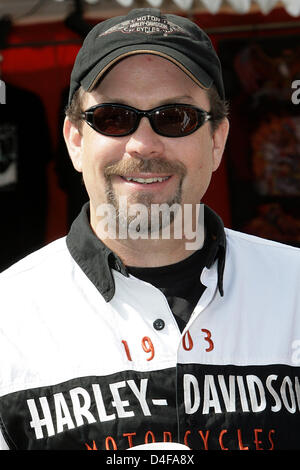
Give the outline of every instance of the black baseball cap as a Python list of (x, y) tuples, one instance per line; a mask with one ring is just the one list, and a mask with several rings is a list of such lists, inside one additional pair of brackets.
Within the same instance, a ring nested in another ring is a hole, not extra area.
[(214, 83), (221, 98), (224, 98), (224, 90), (221, 67), (219, 59), (208, 36), (198, 25), (186, 18), (171, 14), (164, 14), (158, 9), (150, 8), (132, 9), (127, 15), (112, 18), (99, 23), (88, 33), (76, 58), (71, 76), (69, 98), (69, 104), (75, 92), (81, 85), (85, 91), (91, 91), (110, 68), (124, 58), (141, 53), (154, 54), (166, 58), (178, 66), (195, 82), (204, 89), (209, 89)]

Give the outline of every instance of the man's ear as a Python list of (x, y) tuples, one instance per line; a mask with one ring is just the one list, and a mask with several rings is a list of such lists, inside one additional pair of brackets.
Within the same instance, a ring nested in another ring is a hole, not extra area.
[(72, 123), (68, 117), (66, 117), (64, 123), (63, 129), (63, 133), (67, 148), (74, 167), (78, 172), (82, 172), (82, 136), (78, 128)]
[(221, 162), (226, 143), (229, 131), (229, 122), (227, 118), (224, 118), (216, 129), (213, 134), (213, 171), (216, 171), (219, 166)]

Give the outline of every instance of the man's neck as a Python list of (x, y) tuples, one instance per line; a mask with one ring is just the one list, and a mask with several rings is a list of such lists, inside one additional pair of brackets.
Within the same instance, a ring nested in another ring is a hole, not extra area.
[(185, 240), (129, 240), (106, 239), (102, 242), (114, 252), (118, 254), (124, 265), (140, 267), (153, 267), (164, 266), (176, 263), (185, 259), (193, 254), (197, 250), (187, 250), (185, 246)]
[(179, 212), (173, 221), (159, 232), (150, 233), (146, 232), (142, 234), (135, 232), (134, 236), (126, 229), (125, 236), (118, 236), (117, 227), (113, 226), (113, 234), (109, 235), (106, 224), (99, 223), (99, 219), (92, 205), (90, 205), (90, 223), (93, 230), (97, 237), (112, 251), (118, 255), (124, 264), (128, 266), (145, 267), (153, 267), (164, 266), (176, 263), (185, 259), (203, 246), (205, 237), (204, 228), (204, 206), (201, 204), (202, 213), (198, 205), (194, 205), (193, 212), (189, 214), (188, 224), (186, 219)]

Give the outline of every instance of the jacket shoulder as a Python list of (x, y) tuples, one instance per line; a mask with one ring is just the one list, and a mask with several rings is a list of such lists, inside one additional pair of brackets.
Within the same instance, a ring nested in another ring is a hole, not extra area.
[(260, 246), (266, 248), (268, 247), (275, 250), (281, 250), (292, 253), (300, 255), (300, 248), (295, 247), (291, 245), (289, 245), (271, 240), (256, 236), (234, 230), (225, 227), (226, 238), (230, 241), (243, 243), (250, 246)]
[(227, 250), (234, 258), (242, 258), (251, 264), (259, 263), (260, 268), (266, 263), (270, 268), (270, 264), (277, 267), (276, 272), (279, 268), (295, 270), (300, 272), (300, 248), (267, 239), (225, 228), (227, 246)]
[(70, 256), (66, 244), (66, 237), (62, 237), (52, 242), (38, 250), (28, 255), (12, 265), (7, 269), (0, 273), (0, 286), (7, 282), (14, 281), (18, 278), (23, 278), (30, 277), (34, 275), (38, 275), (43, 271), (47, 271), (53, 266), (59, 269), (59, 260), (67, 255)]

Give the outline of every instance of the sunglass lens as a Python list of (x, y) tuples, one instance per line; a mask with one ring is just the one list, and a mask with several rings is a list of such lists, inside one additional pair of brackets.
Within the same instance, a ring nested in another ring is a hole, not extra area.
[(104, 107), (99, 107), (94, 110), (93, 121), (94, 126), (102, 133), (111, 136), (120, 136), (128, 134), (134, 127), (136, 120), (136, 116), (134, 112), (130, 110), (121, 107), (113, 106), (102, 106)]
[(187, 135), (192, 132), (196, 127), (198, 123), (198, 115), (196, 110), (192, 108), (182, 106), (178, 107), (175, 106), (171, 108), (167, 108), (156, 111), (153, 117), (155, 125), (158, 131), (164, 135), (171, 137), (177, 137)]

